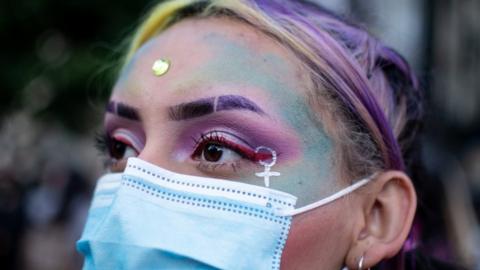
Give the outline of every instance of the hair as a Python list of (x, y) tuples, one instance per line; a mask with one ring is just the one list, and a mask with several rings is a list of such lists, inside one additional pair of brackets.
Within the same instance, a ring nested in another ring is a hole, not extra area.
[[(136, 51), (146, 42), (175, 23), (186, 18), (226, 17), (248, 24), (261, 31), (291, 51), (296, 56), (308, 75), (310, 88), (306, 91), (309, 104), (317, 117), (318, 122), (334, 140), (336, 170), (344, 179), (357, 179), (381, 170), (400, 170), (409, 173), (416, 134), (422, 118), (421, 93), (418, 82), (407, 62), (396, 52), (383, 44), (364, 29), (338, 16), (316, 4), (303, 0), (273, 0), (269, 1), (251, 0), (177, 0), (162, 2), (154, 7), (141, 24), (132, 39), (123, 64), (128, 62)], [(402, 269), (397, 262), (393, 265), (384, 263), (384, 267)], [(397, 261), (399, 256), (389, 262)]]

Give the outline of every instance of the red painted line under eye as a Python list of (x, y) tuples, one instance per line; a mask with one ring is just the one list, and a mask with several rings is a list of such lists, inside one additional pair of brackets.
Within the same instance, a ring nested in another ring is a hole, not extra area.
[(269, 153), (255, 153), (255, 151), (247, 147), (246, 147), (239, 145), (234, 145), (236, 146), (232, 146), (232, 148), (235, 147), (233, 150), (236, 148), (238, 149), (236, 150), (243, 152), (244, 155), (250, 160), (254, 162), (264, 161), (272, 159), (272, 155)]

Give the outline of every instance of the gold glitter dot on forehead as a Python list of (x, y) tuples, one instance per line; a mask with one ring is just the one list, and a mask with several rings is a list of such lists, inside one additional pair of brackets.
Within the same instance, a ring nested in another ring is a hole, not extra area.
[(162, 76), (163, 75), (169, 70), (170, 64), (170, 60), (164, 59), (157, 59), (154, 63), (152, 67), (152, 72), (153, 70), (154, 75), (158, 76)]

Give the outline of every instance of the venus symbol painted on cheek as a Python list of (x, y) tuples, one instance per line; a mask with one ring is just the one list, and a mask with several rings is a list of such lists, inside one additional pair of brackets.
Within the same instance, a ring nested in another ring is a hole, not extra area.
[(279, 172), (271, 171), (271, 169), (275, 164), (277, 160), (277, 156), (276, 151), (275, 151), (268, 147), (262, 146), (260, 146), (255, 149), (255, 154), (258, 155), (262, 155), (262, 153), (266, 152), (266, 155), (271, 157), (270, 158), (264, 159), (259, 159), (259, 163), (264, 166), (264, 171), (262, 172), (255, 173), (256, 176), (265, 178), (264, 179), (264, 183), (266, 187), (270, 187), (270, 177), (273, 176), (278, 176), (282, 175)]
[[(252, 88), (265, 93), (277, 109), (279, 120), (285, 123), (296, 131), (301, 142), (300, 150), (303, 154), (298, 163), (276, 168), (282, 172), (282, 177), (269, 182), (271, 188), (287, 192), (299, 197), (298, 204), (300, 206), (313, 202), (337, 189), (337, 185), (332, 176), (333, 172), (331, 168), (333, 151), (332, 141), (326, 134), (321, 124), (317, 122), (304, 96), (299, 89), (303, 86), (296, 81), (294, 64), (286, 60), (281, 55), (268, 51), (262, 52), (227, 36), (214, 33), (205, 36), (205, 41), (214, 48), (214, 56), (199, 69), (189, 73), (180, 83), (180, 87), (185, 89), (189, 85), (212, 85), (212, 82), (219, 85), (229, 85), (234, 90), (245, 88)], [(248, 183), (254, 179), (247, 179)]]

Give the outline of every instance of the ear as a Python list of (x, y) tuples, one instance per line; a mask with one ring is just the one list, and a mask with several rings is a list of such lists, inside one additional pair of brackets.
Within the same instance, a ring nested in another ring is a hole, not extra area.
[(383, 259), (392, 257), (399, 252), (409, 233), (413, 220), (416, 208), (416, 194), (412, 183), (410, 179), (405, 173), (398, 171), (388, 171), (380, 174), (367, 186), (368, 192), (359, 195), (362, 205), (362, 212), (354, 230), (353, 241), (346, 258), (346, 264), (349, 269), (357, 269), (361, 257), (364, 256), (363, 269), (367, 269), (377, 264)]

